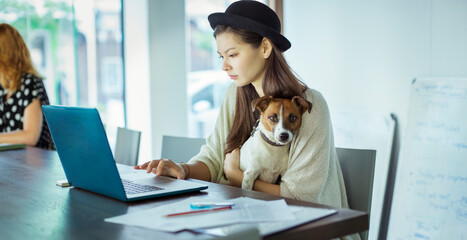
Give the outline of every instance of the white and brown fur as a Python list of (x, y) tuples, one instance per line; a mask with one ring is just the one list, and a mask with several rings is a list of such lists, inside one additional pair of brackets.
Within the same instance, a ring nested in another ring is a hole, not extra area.
[(268, 183), (275, 183), (280, 175), (283, 175), (287, 167), (290, 144), (295, 134), (301, 126), (302, 115), (306, 111), (310, 112), (312, 107), (311, 103), (300, 96), (296, 96), (291, 99), (274, 98), (269, 96), (265, 96), (252, 101), (253, 112), (257, 108), (261, 114), (258, 124), (253, 131), (251, 136), (242, 146), (240, 150), (240, 167), (244, 172), (244, 176), (242, 184), (242, 188), (247, 189), (252, 189), (254, 182), (257, 178)]

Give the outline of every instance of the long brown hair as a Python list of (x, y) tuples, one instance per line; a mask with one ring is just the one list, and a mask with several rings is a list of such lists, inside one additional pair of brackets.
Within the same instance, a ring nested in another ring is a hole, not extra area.
[(13, 92), (17, 90), (21, 84), (21, 76), (26, 73), (32, 74), (40, 78), (40, 76), (34, 67), (32, 63), (29, 51), (23, 39), (17, 30), (9, 24), (1, 23), (0, 26), (0, 83), (3, 88)]
[[(284, 57), (282, 52), (271, 42), (273, 46), (272, 52), (266, 63), (266, 73), (262, 85), (263, 91), (266, 96), (272, 96), (275, 98), (286, 98), (290, 99), (295, 96), (300, 95), (307, 89), (306, 85), (296, 77)], [(251, 106), (251, 102), (255, 99), (259, 97), (255, 89), (251, 83), (245, 86), (237, 88), (234, 122), (227, 138), (227, 146), (224, 154), (226, 154), (241, 146), (249, 137), (256, 121), (259, 117), (259, 113), (256, 109), (253, 113)], [(256, 49), (261, 45), (263, 37), (256, 33), (246, 30), (228, 26), (218, 25), (214, 31), (214, 37), (222, 33), (227, 32), (232, 33), (244, 42), (250, 44)]]

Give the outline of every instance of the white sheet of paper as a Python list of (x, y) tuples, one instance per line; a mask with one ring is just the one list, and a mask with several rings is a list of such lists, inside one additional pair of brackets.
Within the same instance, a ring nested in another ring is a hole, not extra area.
[(165, 217), (167, 214), (190, 211), (190, 204), (194, 202), (206, 201), (215, 202), (224, 202), (227, 200), (212, 198), (208, 199), (201, 197), (192, 197), (187, 199), (174, 203), (139, 212), (127, 214), (105, 219), (108, 222), (144, 227), (163, 231), (174, 232), (186, 229), (194, 229), (215, 227), (238, 223), (250, 223), (280, 221), (288, 221), (295, 220), (295, 216), (292, 214), (284, 200), (266, 201), (244, 198), (230, 199), (229, 201), (236, 203), (231, 210), (220, 211), (196, 214), (171, 217)]
[[(294, 220), (274, 222), (268, 222), (256, 223), (256, 227), (257, 227), (261, 236), (265, 236), (273, 234), (284, 230), (289, 229), (302, 224), (316, 220), (335, 214), (337, 211), (332, 209), (316, 208), (308, 207), (292, 206), (288, 206), (291, 211), (295, 217)], [(227, 226), (205, 229), (197, 229), (198, 232), (217, 236), (226, 236), (230, 234), (239, 231), (237, 230), (243, 228), (247, 225), (251, 227), (251, 223), (247, 224), (242, 223), (240, 224), (235, 224)]]

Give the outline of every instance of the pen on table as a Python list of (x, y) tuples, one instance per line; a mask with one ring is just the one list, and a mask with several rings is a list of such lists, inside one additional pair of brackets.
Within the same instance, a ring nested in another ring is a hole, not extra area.
[(191, 204), (190, 207), (194, 209), (199, 209), (208, 208), (219, 207), (234, 206), (234, 203), (230, 202), (195, 202)]
[(171, 217), (184, 215), (200, 213), (210, 212), (224, 210), (229, 210), (233, 208), (231, 206), (227, 206), (225, 207), (216, 208), (201, 210), (190, 211), (184, 212), (174, 213), (165, 215), (165, 217)]

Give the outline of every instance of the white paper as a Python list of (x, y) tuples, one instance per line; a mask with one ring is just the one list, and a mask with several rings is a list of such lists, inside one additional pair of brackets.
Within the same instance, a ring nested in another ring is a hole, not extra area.
[(227, 200), (212, 198), (208, 199), (204, 197), (192, 197), (187, 199), (174, 203), (146, 210), (140, 212), (127, 214), (105, 219), (108, 222), (144, 227), (162, 231), (175, 232), (187, 229), (191, 229), (208, 228), (238, 223), (251, 223), (281, 221), (291, 221), (295, 220), (295, 216), (291, 212), (284, 200), (266, 201), (244, 198), (230, 199), (229, 201), (235, 203), (231, 210), (219, 211), (204, 213), (171, 217), (164, 217), (168, 214), (182, 212), (191, 211), (190, 204), (194, 202), (206, 201), (213, 202), (224, 202)]
[[(338, 211), (331, 209), (318, 208), (295, 206), (287, 206), (296, 218), (294, 220), (274, 222), (268, 222), (256, 223), (256, 227), (257, 227), (261, 236), (265, 236), (288, 229), (292, 228), (299, 225), (316, 220), (335, 214)], [(251, 224), (245, 224), (237, 224), (226, 226), (214, 228), (206, 229), (197, 229), (198, 232), (217, 236), (226, 236), (235, 232), (247, 225), (251, 226)]]

